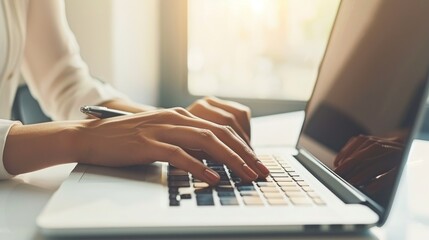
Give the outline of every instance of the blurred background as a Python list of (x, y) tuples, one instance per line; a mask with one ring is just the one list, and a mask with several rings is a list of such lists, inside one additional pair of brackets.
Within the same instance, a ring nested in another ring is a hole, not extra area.
[[(69, 23), (81, 47), (81, 54), (90, 67), (93, 75), (110, 83), (137, 101), (147, 104), (166, 107), (177, 106), (185, 106), (201, 96), (213, 95), (237, 101), (250, 106), (254, 116), (283, 112), (302, 110), (311, 94), (339, 4), (340, 0), (170, 0), (66, 0), (66, 7)], [(426, 120), (420, 137), (429, 139), (429, 122)]]

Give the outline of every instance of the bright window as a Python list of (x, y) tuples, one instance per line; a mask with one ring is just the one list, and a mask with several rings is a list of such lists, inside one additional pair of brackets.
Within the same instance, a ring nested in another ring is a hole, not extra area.
[(308, 100), (316, 79), (318, 68), (322, 58), (336, 14), (340, 0), (188, 0), (188, 87), (191, 94), (196, 95), (215, 95), (225, 97), (235, 97), (244, 98)]

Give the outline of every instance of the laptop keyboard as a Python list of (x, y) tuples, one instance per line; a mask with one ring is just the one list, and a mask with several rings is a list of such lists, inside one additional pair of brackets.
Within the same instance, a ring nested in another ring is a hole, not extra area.
[(286, 160), (278, 156), (263, 155), (258, 157), (270, 171), (270, 175), (266, 179), (262, 179), (249, 183), (242, 183), (239, 177), (229, 170), (225, 165), (206, 160), (202, 160), (207, 166), (218, 172), (221, 178), (217, 186), (211, 187), (206, 183), (194, 178), (191, 174), (170, 165), (168, 167), (168, 179), (169, 205), (175, 207), (184, 205), (211, 206), (322, 206), (326, 204), (320, 196), (291, 166)]

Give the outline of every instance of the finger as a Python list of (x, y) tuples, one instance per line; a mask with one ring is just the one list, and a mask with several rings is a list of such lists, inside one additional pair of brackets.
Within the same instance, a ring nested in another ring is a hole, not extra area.
[(269, 169), (259, 160), (253, 151), (253, 149), (248, 145), (240, 138), (238, 137), (236, 132), (229, 126), (218, 126), (212, 129), (219, 137), (223, 141), (228, 141), (228, 139), (237, 139), (241, 140), (241, 143), (235, 142), (229, 145), (233, 151), (239, 154), (245, 161), (254, 171), (258, 173), (259, 177), (264, 178), (268, 177), (270, 173)]
[(241, 140), (243, 144), (247, 145), (249, 148), (253, 150), (252, 146), (248, 143), (244, 141), (232, 127), (227, 125), (222, 126), (229, 130), (231, 134), (235, 136), (237, 139)]
[(350, 179), (350, 183), (354, 185), (359, 185), (366, 184), (372, 179), (389, 171), (394, 168), (398, 167), (402, 156), (401, 152), (396, 149), (390, 148), (385, 147), (385, 152), (373, 158), (365, 164), (363, 166), (358, 172), (352, 174), (353, 177)]
[[(172, 108), (172, 110), (186, 117), (197, 119), (199, 119), (199, 118), (183, 108), (179, 108), (181, 107), (177, 108)], [(249, 142), (245, 142), (242, 137), (238, 135), (236, 131), (234, 131), (232, 127), (228, 125), (226, 125), (224, 126), (228, 128), (229, 131), (239, 139), (243, 141), (244, 144), (249, 144)], [(251, 147), (250, 144), (249, 147)]]
[[(253, 171), (257, 172), (259, 176), (263, 177), (267, 177), (269, 175), (269, 171), (257, 158), (252, 149), (248, 145), (244, 143), (242, 139), (231, 133), (231, 128), (225, 127), (203, 119), (194, 117), (193, 116), (187, 117), (188, 114), (178, 114), (177, 109), (173, 110), (162, 111), (162, 116), (157, 116), (157, 122), (162, 123), (168, 123), (169, 125), (194, 127), (202, 129), (208, 129), (213, 132), (218, 136), (220, 140), (228, 146), (235, 152), (250, 166)], [(141, 128), (147, 126), (147, 123), (140, 125)], [(179, 112), (184, 110), (182, 108)]]
[(358, 151), (363, 148), (367, 146), (367, 145), (364, 144), (368, 142), (369, 137), (364, 135), (361, 135), (354, 137), (347, 142), (345, 146), (341, 151), (339, 154), (338, 158), (339, 160), (337, 163), (338, 166), (342, 164), (346, 161), (346, 159), (350, 158), (350, 156)]
[(198, 150), (184, 149), (188, 154), (201, 161), (205, 159), (211, 161), (213, 161), (210, 156), (206, 153), (202, 151)]
[(250, 140), (249, 135), (243, 129), (237, 121), (234, 115), (220, 108), (215, 107), (211, 105), (204, 101), (200, 100), (193, 106), (194, 112), (197, 116), (204, 119), (221, 125), (228, 125), (232, 127), (247, 144), (250, 144)]
[(378, 141), (376, 142), (378, 142), (383, 145), (389, 146), (393, 146), (398, 148), (402, 148), (405, 146), (401, 143), (390, 139), (386, 139), (380, 138), (376, 140)]
[(162, 161), (167, 162), (173, 166), (183, 170), (189, 172), (196, 178), (203, 181), (208, 183), (210, 185), (215, 185), (219, 182), (220, 178), (219, 174), (185, 152), (182, 148), (168, 144), (160, 142), (152, 141), (151, 146), (151, 151), (143, 153), (147, 156), (149, 156), (155, 161)]
[(212, 157), (214, 161), (225, 164), (241, 178), (246, 181), (256, 180), (258, 176), (241, 157), (219, 139), (217, 137), (213, 132), (207, 129), (202, 129), (193, 127), (181, 126), (171, 126), (168, 130), (161, 132), (158, 138), (161, 141), (169, 144), (176, 145), (182, 148), (192, 150), (203, 151)]
[[(200, 118), (199, 118), (188, 111), (184, 109), (179, 107), (180, 108), (172, 108), (172, 110), (186, 117), (196, 119), (202, 119)], [(232, 127), (228, 125), (225, 125), (225, 126), (231, 133), (237, 137), (237, 139), (242, 140), (243, 143), (248, 145), (251, 149), (251, 146), (248, 141), (247, 143), (241, 136), (238, 135), (236, 131), (234, 131)]]
[(347, 142), (337, 155), (334, 161), (334, 166), (336, 166), (336, 167), (342, 163), (346, 158), (350, 156), (353, 151), (361, 144), (361, 136), (356, 136), (358, 137), (353, 137), (347, 141)]
[[(377, 172), (387, 167), (389, 169), (399, 161), (400, 161), (402, 152), (399, 148), (383, 145), (375, 141), (372, 145), (353, 154), (347, 162), (339, 167), (344, 167), (338, 171), (340, 172), (343, 171), (341, 175), (348, 178), (352, 178), (359, 173), (363, 173), (368, 176), (374, 174), (373, 172)], [(376, 164), (378, 164), (381, 166), (372, 167)]]
[(220, 140), (226, 144), (244, 160), (251, 168), (254, 171), (259, 175), (259, 177), (263, 178), (267, 178), (270, 172), (266, 166), (259, 160), (253, 151), (250, 146), (243, 142), (241, 138), (237, 137), (237, 133), (229, 126), (224, 126), (209, 124), (204, 124), (200, 125), (194, 125), (201, 128), (205, 128), (209, 129), (216, 134)]
[(210, 105), (211, 105), (224, 110), (228, 112), (233, 114), (246, 133), (249, 137), (249, 139), (251, 135), (250, 118), (251, 118), (250, 109), (247, 107), (238, 103), (229, 101), (222, 100), (214, 97), (209, 97), (205, 99)]
[(373, 157), (377, 155), (380, 150), (376, 144), (373, 144), (361, 150), (359, 150), (355, 152), (350, 156), (340, 165), (335, 169), (335, 172), (339, 174), (341, 176), (346, 178), (347, 177), (355, 171), (360, 169), (361, 165), (363, 165), (365, 160), (371, 159), (371, 157)]

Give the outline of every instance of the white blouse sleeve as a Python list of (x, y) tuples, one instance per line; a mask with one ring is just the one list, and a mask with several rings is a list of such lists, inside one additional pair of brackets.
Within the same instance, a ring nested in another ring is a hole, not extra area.
[(65, 12), (64, 2), (56, 0), (34, 1), (29, 1), (27, 21), (26, 37), (22, 70), (24, 77), (32, 93), (38, 100), (43, 110), (52, 118), (56, 120), (81, 119), (86, 117), (79, 110), (81, 106), (99, 104), (108, 100), (119, 98), (126, 98), (126, 96), (115, 90), (109, 85), (91, 77), (87, 66), (81, 58), (76, 40), (67, 23)]
[(7, 136), (8, 133), (12, 125), (14, 125), (15, 122), (14, 121), (4, 120), (0, 119), (0, 180), (3, 179), (7, 179), (12, 177), (13, 176), (9, 174), (4, 167), (3, 161), (2, 157), (3, 159), (4, 148)]

